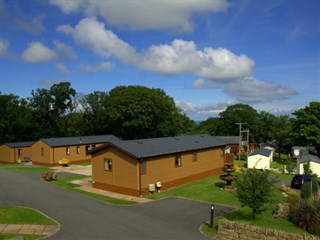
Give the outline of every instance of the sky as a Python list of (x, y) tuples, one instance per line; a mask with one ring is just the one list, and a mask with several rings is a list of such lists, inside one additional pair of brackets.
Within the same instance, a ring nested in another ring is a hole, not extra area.
[(248, 104), (258, 111), (264, 111), (277, 115), (290, 114), (297, 109), (306, 107), (311, 101), (320, 101), (320, 0), (142, 0), (46, 0), (0, 0), (0, 93), (5, 94), (13, 94), (23, 98), (31, 97), (31, 91), (40, 88), (49, 88), (53, 84), (66, 81), (79, 93), (86, 94), (96, 91), (108, 92), (116, 86), (140, 85), (152, 88), (160, 88), (173, 98), (177, 106), (193, 120), (205, 120), (209, 117), (216, 117), (229, 106), (237, 103)]

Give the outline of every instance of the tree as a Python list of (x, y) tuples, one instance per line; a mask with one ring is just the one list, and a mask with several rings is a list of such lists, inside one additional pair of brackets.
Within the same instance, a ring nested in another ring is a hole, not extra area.
[(73, 111), (73, 98), (77, 92), (71, 87), (69, 82), (62, 82), (57, 84), (52, 85), (49, 90), (47, 89), (37, 89), (31, 93), (32, 97), (29, 99), (33, 114), (33, 118), (37, 123), (37, 129), (35, 134), (38, 138), (43, 137), (51, 137), (64, 136), (68, 135), (68, 114)]
[(293, 133), (296, 145), (301, 145), (310, 147), (310, 150), (316, 150), (313, 152), (320, 156), (320, 102), (310, 102), (309, 105), (302, 109), (297, 110), (293, 113), (296, 117), (293, 121)]
[(254, 169), (248, 169), (242, 174), (238, 175), (234, 182), (236, 189), (236, 194), (240, 202), (243, 206), (247, 206), (252, 209), (252, 219), (255, 220), (257, 214), (261, 213), (264, 209), (264, 205), (270, 200), (271, 194), (271, 187), (275, 182), (275, 180), (271, 180), (267, 171), (262, 171)]
[(206, 120), (201, 122), (198, 127), (198, 132), (203, 133), (208, 133), (214, 136), (219, 135), (221, 135), (219, 130), (221, 129), (220, 124), (220, 119), (216, 117), (216, 118), (211, 117)]
[(94, 92), (86, 95), (80, 100), (81, 105), (83, 109), (83, 113), (84, 135), (98, 135), (105, 134), (110, 132), (109, 121), (107, 112), (106, 107), (106, 103), (107, 93), (99, 91)]
[(280, 154), (285, 148), (288, 152), (290, 149), (291, 144), (292, 140), (291, 138), (292, 128), (292, 122), (288, 115), (284, 115), (277, 117), (275, 122), (274, 125), (273, 137), (276, 142), (276, 144), (278, 148), (279, 156), (278, 156), (280, 160)]
[(124, 139), (130, 139), (147, 138), (171, 136), (181, 134), (184, 130), (181, 121), (186, 122), (186, 116), (182, 117), (180, 110), (176, 106), (173, 99), (165, 94), (164, 90), (158, 89), (151, 89), (141, 86), (120, 86), (111, 90), (106, 99), (106, 108), (110, 126), (114, 134)]
[(262, 112), (258, 113), (258, 117), (257, 121), (259, 132), (257, 135), (256, 140), (259, 140), (259, 142), (265, 142), (274, 140), (275, 126), (277, 120), (276, 116), (265, 111), (260, 111)]
[(258, 131), (257, 124), (258, 114), (256, 110), (250, 106), (249, 105), (241, 104), (234, 104), (236, 105), (228, 106), (226, 110), (220, 113), (220, 120), (221, 122), (219, 132), (223, 135), (238, 136), (239, 134), (239, 126), (235, 123), (246, 123), (246, 125), (244, 125), (244, 129), (249, 129), (250, 131), (250, 139), (256, 139), (254, 138), (258, 136)]
[(33, 127), (33, 121), (31, 117), (31, 113), (26, 100), (24, 99), (20, 99), (19, 97), (12, 94), (6, 95), (2, 95), (0, 92), (0, 144), (8, 142), (26, 141), (32, 139), (31, 134), (33, 130), (32, 125)]

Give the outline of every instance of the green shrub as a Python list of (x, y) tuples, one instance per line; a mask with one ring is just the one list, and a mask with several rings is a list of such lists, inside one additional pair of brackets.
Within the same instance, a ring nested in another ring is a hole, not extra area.
[(317, 195), (317, 194), (319, 190), (319, 185), (317, 180), (315, 176), (314, 178), (313, 176), (312, 181), (308, 182), (306, 182), (302, 185), (300, 193), (301, 194), (301, 198), (309, 198), (309, 197)]
[(311, 197), (312, 195), (312, 187), (311, 182), (305, 182), (302, 186), (300, 190), (300, 195), (302, 199), (306, 199)]
[(320, 194), (318, 194), (307, 198), (302, 198), (294, 204), (293, 203), (290, 207), (290, 220), (295, 224), (301, 228), (315, 235), (320, 236)]

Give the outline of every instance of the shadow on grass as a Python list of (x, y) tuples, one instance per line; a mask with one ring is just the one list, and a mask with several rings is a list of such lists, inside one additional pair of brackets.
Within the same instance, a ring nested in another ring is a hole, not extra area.
[(216, 182), (214, 185), (219, 188), (223, 188), (226, 183), (224, 182)]

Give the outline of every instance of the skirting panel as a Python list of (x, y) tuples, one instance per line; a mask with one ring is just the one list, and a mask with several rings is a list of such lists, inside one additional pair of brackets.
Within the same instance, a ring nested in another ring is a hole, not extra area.
[(91, 185), (95, 188), (96, 188), (113, 192), (129, 195), (134, 196), (140, 196), (140, 194), (139, 190), (135, 189), (132, 189), (118, 186), (106, 184), (104, 183), (95, 182)]

